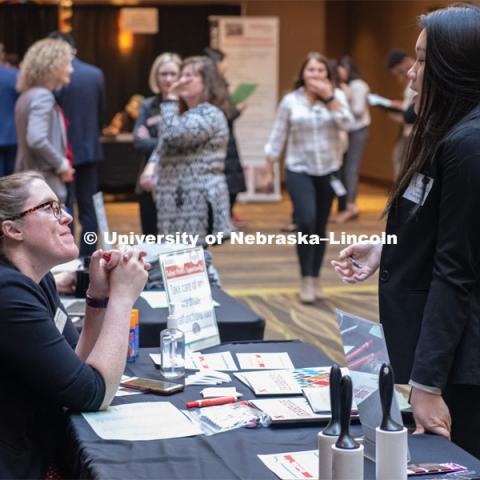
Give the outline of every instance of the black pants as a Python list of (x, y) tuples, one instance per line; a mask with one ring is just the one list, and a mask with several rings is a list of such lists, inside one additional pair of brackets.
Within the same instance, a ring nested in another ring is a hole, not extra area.
[(236, 201), (238, 194), (236, 193), (232, 194), (232, 193), (229, 194), (230, 198), (230, 216), (233, 217), (233, 209), (236, 202)]
[[(78, 218), (81, 226), (80, 247), (80, 257), (89, 256), (96, 250), (96, 245), (89, 245), (85, 243), (83, 237), (86, 232), (93, 232), (97, 233), (98, 227), (92, 196), (98, 191), (98, 186), (97, 163), (91, 163), (83, 165), (75, 166), (75, 180), (73, 184), (69, 184), (67, 202), (67, 208), (72, 212), (73, 203), (76, 199), (78, 210)], [(72, 223), (72, 231), (74, 230)]]
[[(298, 232), (309, 235), (315, 234), (322, 238), (326, 237), (326, 226), (328, 219), (333, 198), (333, 190), (330, 184), (330, 175), (322, 176), (314, 176), (303, 173), (292, 172), (287, 170), (286, 180), (287, 188), (293, 204), (295, 215), (295, 221), (298, 227)], [(297, 245), (297, 252), (299, 260), (301, 273), (302, 277), (309, 276), (318, 277), (325, 252), (326, 246), (326, 242), (322, 242), (318, 245)]]
[(157, 218), (157, 210), (156, 206), (155, 201), (151, 192), (142, 192), (138, 194), (138, 199), (140, 210), (140, 216), (142, 229), (142, 233), (146, 235), (152, 234), (153, 235), (158, 235)]
[(474, 456), (480, 459), (480, 443), (479, 439), (480, 423), (480, 386), (474, 385), (447, 385), (443, 394), (452, 418), (452, 441)]

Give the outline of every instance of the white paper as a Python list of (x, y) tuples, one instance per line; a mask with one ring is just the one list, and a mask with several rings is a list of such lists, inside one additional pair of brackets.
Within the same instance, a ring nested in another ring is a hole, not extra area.
[[(310, 406), (315, 413), (331, 412), (330, 397), (330, 391), (329, 387), (308, 387), (303, 389), (303, 393), (307, 400)], [(352, 413), (357, 414), (358, 410), (356, 406), (355, 400), (353, 398), (352, 403)]]
[[(215, 353), (207, 354), (203, 354), (200, 352), (190, 352), (189, 357), (187, 357), (187, 361), (186, 368), (204, 370), (231, 371), (237, 371), (238, 369), (230, 351)], [(191, 364), (188, 362), (191, 361)]]
[(204, 389), (200, 392), (203, 398), (229, 397), (235, 397), (237, 398), (242, 396), (242, 393), (237, 392), (236, 387), (217, 387), (215, 388), (212, 387)]
[(247, 384), (253, 391), (257, 395), (278, 395), (301, 394), (302, 392), (301, 387), (292, 375), (292, 371), (282, 370), (273, 370), (271, 371), (256, 371), (237, 373), (233, 373), (239, 380)]
[(147, 301), (151, 308), (168, 308), (168, 303), (167, 296), (165, 291), (145, 291), (141, 293), (140, 297)]
[(279, 353), (237, 353), (237, 359), (242, 370), (263, 369), (271, 370), (276, 369), (294, 369), (294, 366), (287, 352), (283, 352)]
[(164, 254), (160, 254), (159, 259), (169, 304), (174, 304), (176, 316), (168, 316), (167, 328), (179, 328), (184, 332), (186, 348), (196, 351), (220, 344), (220, 338), (214, 310), (212, 296), (205, 263), (204, 252), (202, 246), (181, 251)]
[(282, 480), (288, 480), (307, 479), (314, 480), (318, 479), (319, 469), (319, 465), (318, 450), (291, 452), (280, 454), (258, 455), (258, 457), (270, 470)]
[(306, 420), (324, 420), (330, 418), (330, 413), (315, 414), (304, 397), (293, 397), (289, 398), (259, 399), (252, 400), (249, 402), (271, 417), (273, 422), (278, 421), (292, 422)]
[(138, 441), (187, 437), (202, 434), (201, 429), (195, 425), (170, 402), (142, 402), (110, 407), (106, 411), (82, 413), (83, 416), (98, 436), (106, 440), (119, 440)]
[(212, 370), (204, 370), (192, 375), (188, 376), (185, 380), (185, 385), (215, 385), (223, 383), (227, 383), (231, 382), (231, 377), (227, 374), (221, 372), (217, 372)]
[[(165, 291), (143, 291), (140, 296), (142, 298), (148, 303), (150, 307), (155, 308), (168, 308), (168, 302), (167, 295)], [(221, 305), (213, 299), (213, 304), (216, 308)]]

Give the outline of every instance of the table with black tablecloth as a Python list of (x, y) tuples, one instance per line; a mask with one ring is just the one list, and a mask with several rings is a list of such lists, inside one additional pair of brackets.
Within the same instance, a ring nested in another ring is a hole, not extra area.
[(98, 164), (99, 187), (102, 192), (109, 193), (134, 193), (136, 183), (144, 163), (144, 155), (133, 147), (133, 134), (121, 134), (119, 135), (110, 137), (106, 136), (101, 137), (104, 154), (104, 161)]
[[(77, 478), (91, 478), (189, 480), (199, 479), (212, 480), (240, 479), (251, 480), (272, 480), (278, 478), (258, 459), (257, 455), (317, 449), (317, 432), (322, 429), (321, 425), (248, 429), (244, 428), (215, 435), (155, 441), (108, 441), (100, 439), (93, 431), (80, 414), (71, 414), (68, 420), (68, 449), (71, 463), (74, 467), (73, 475)], [(265, 352), (288, 352), (295, 367), (307, 367), (330, 365), (329, 359), (313, 346), (297, 341), (265, 342), (231, 343), (212, 348), (206, 352), (224, 351), (260, 353)], [(463, 465), (473, 471), (480, 472), (480, 462), (444, 438), (428, 435), (408, 437), (413, 462), (453, 462)], [(201, 398), (200, 392), (205, 386), (187, 386), (185, 391), (168, 397), (145, 394), (115, 398), (113, 405), (138, 402), (169, 401), (179, 408), (185, 409), (185, 402)], [(142, 350), (137, 363), (127, 365), (126, 374), (152, 378), (160, 378), (159, 370), (155, 369), (148, 355), (149, 350)], [(234, 384), (246, 400), (254, 398), (252, 391), (235, 379)], [(375, 479), (375, 465), (365, 459), (365, 479)]]
[[(265, 320), (257, 314), (245, 304), (229, 295), (219, 287), (211, 286), (212, 296), (220, 305), (214, 309), (219, 329), (220, 337), (222, 342), (246, 340), (262, 340), (265, 328)], [(140, 297), (135, 304), (135, 308), (139, 308), (140, 328), (140, 346), (147, 348), (159, 346), (160, 331), (166, 327), (168, 312), (168, 308), (152, 308), (144, 298)]]

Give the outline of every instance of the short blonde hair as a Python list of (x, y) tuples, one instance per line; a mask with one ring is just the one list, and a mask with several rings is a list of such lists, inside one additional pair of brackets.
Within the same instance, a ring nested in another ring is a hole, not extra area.
[(27, 51), (21, 63), (17, 83), (17, 91), (23, 92), (30, 88), (38, 86), (46, 86), (53, 80), (59, 78), (61, 68), (67, 64), (73, 58), (73, 51), (69, 44), (60, 39), (44, 39), (34, 43)]
[(149, 86), (152, 92), (156, 94), (160, 93), (157, 76), (158, 70), (166, 63), (172, 62), (178, 66), (180, 73), (180, 70), (182, 63), (180, 56), (174, 53), (168, 53), (168, 52), (160, 55), (155, 59), (150, 70), (149, 79)]

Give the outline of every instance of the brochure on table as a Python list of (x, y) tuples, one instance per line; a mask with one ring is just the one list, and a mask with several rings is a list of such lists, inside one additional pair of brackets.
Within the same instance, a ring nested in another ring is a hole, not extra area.
[(271, 418), (272, 424), (318, 423), (330, 419), (331, 415), (329, 411), (319, 414), (313, 412), (307, 400), (303, 397), (288, 397), (286, 398), (264, 399), (258, 399), (250, 400), (250, 403), (265, 413)]
[[(337, 309), (336, 315), (344, 347), (347, 366), (352, 380), (353, 388), (353, 396), (357, 406), (365, 437), (364, 445), (367, 458), (375, 461), (375, 429), (381, 424), (382, 416), (382, 410), (378, 388), (378, 374), (383, 363), (390, 363), (382, 325), (362, 318)], [(403, 426), (402, 419), (395, 394), (392, 401), (391, 416), (397, 422)]]
[(203, 248), (196, 247), (168, 253), (160, 254), (159, 258), (165, 287), (167, 294), (169, 305), (174, 305), (177, 321), (173, 322), (169, 320), (167, 327), (181, 329), (185, 334), (186, 348), (192, 351), (199, 350), (221, 344), (206, 267)]

